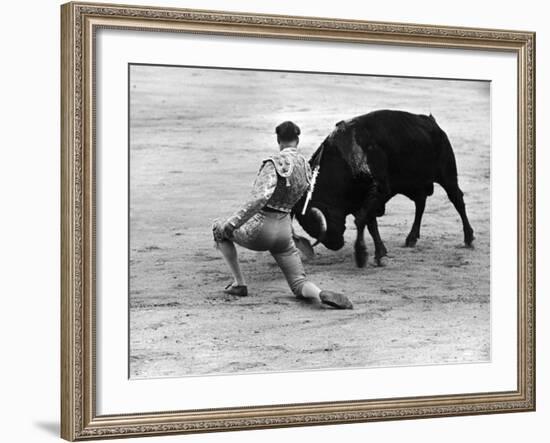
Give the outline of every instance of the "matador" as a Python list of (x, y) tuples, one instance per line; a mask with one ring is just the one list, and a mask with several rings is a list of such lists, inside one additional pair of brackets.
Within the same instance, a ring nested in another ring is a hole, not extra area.
[(291, 210), (309, 188), (312, 174), (309, 163), (298, 151), (300, 128), (291, 121), (286, 121), (276, 127), (277, 142), (279, 146), (279, 152), (263, 161), (257, 176), (249, 199), (243, 207), (223, 222), (218, 220), (213, 223), (213, 234), (216, 245), (223, 255), (235, 280), (224, 289), (226, 293), (237, 296), (248, 296), (248, 288), (240, 268), (235, 243), (250, 250), (259, 251), (269, 251), (281, 269), (292, 291), (297, 297), (318, 299), (324, 304), (341, 309), (352, 309), (353, 305), (345, 295), (334, 291), (322, 290), (315, 284), (307, 279), (299, 252), (293, 240)]

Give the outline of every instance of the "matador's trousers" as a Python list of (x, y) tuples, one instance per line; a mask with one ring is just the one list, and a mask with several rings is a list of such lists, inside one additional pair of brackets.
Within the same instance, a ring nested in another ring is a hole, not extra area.
[(283, 273), (293, 293), (298, 296), (302, 295), (302, 287), (307, 280), (299, 252), (295, 244), (292, 236), (291, 219), (290, 215), (286, 213), (261, 210), (240, 227), (233, 232), (233, 241), (243, 247), (256, 251), (269, 251), (275, 259)]

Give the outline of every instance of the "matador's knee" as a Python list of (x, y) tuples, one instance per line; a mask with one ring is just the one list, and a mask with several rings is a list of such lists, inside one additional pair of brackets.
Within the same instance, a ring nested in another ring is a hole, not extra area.
[(227, 241), (231, 241), (234, 228), (231, 224), (223, 222), (217, 219), (213, 222), (212, 229), (214, 241), (216, 245), (222, 242)]

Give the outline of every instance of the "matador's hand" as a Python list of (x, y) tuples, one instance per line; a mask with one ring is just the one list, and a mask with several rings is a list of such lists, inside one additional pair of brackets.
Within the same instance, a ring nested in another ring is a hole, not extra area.
[(233, 233), (235, 229), (235, 227), (232, 223), (228, 222), (224, 222), (222, 226), (222, 230), (224, 238), (228, 239), (232, 239), (233, 237)]
[(213, 231), (213, 235), (216, 242), (219, 242), (232, 239), (233, 236), (233, 232), (235, 228), (231, 223), (227, 222), (215, 221), (213, 227), (212, 226)]

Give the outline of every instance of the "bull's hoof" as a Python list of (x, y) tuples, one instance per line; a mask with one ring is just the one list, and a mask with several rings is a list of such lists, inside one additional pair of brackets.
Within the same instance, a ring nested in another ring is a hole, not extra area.
[(419, 238), (414, 236), (408, 235), (410, 236), (407, 236), (405, 244), (406, 247), (412, 247), (416, 246), (418, 239)]
[(472, 230), (471, 232), (469, 232), (465, 233), (464, 240), (465, 246), (469, 248), (473, 248), (473, 242), (475, 239), (475, 237)]
[(355, 260), (357, 267), (362, 268), (366, 266), (368, 258), (368, 254), (365, 248), (356, 248), (355, 251)]
[(385, 256), (381, 256), (383, 257), (376, 257), (375, 260), (376, 266), (380, 267), (384, 267), (387, 266), (387, 257)]

